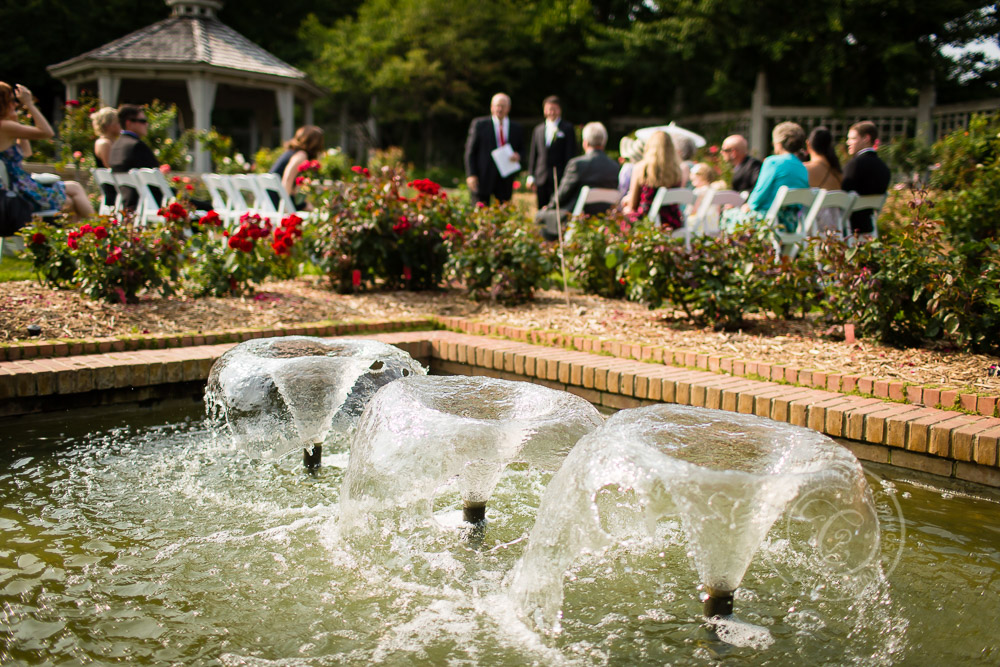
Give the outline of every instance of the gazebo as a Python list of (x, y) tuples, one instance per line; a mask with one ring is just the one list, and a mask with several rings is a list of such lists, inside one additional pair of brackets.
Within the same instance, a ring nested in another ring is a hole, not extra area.
[[(183, 126), (203, 130), (212, 128), (213, 112), (222, 111), (249, 116), (242, 123), (248, 130), (250, 150), (276, 143), (272, 136), (275, 108), (280, 122), (280, 140), (291, 138), (295, 128), (294, 107), (296, 99), (301, 103), (303, 124), (313, 124), (313, 102), (326, 92), (309, 80), (305, 73), (281, 60), (219, 21), (215, 14), (223, 5), (223, 0), (164, 0), (172, 11), (170, 17), (73, 58), (47, 67), (49, 72), (65, 84), (67, 99), (78, 97), (81, 86), (96, 83), (98, 95), (104, 104), (116, 106), (121, 102), (146, 102), (157, 99), (177, 104)], [(198, 151), (193, 165), (196, 171), (210, 171), (209, 157), (205, 151)]]

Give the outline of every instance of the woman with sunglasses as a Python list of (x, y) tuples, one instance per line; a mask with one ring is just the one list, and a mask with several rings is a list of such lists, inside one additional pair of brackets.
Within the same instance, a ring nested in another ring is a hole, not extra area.
[[(89, 217), (95, 214), (84, 189), (74, 181), (59, 181), (45, 185), (34, 180), (22, 165), (23, 160), (32, 154), (30, 141), (48, 139), (55, 135), (50, 124), (35, 106), (31, 91), (22, 85), (11, 86), (4, 82), (0, 82), (0, 159), (6, 168), (11, 189), (29, 200), (34, 210), (39, 211), (62, 208), (68, 201), (77, 217)], [(23, 123), (18, 119), (17, 106), (20, 102), (32, 121), (31, 125)]]

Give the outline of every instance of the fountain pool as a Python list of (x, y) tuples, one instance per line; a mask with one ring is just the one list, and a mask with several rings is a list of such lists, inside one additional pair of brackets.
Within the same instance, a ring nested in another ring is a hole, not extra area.
[[(785, 522), (779, 517), (745, 575), (736, 598), (738, 614), (771, 633), (771, 645), (736, 647), (716, 641), (708, 630), (695, 591), (699, 580), (682, 542), (667, 539), (681, 527), (668, 521), (657, 528), (661, 550), (639, 540), (615, 545), (599, 557), (580, 561), (566, 578), (560, 634), (545, 635), (521, 619), (506, 593), (507, 579), (524, 550), (551, 472), (517, 465), (503, 472), (490, 499), (491, 524), (480, 545), (470, 543), (462, 529), (425, 519), (345, 537), (338, 531), (338, 500), (347, 462), (347, 453), (324, 452), (324, 468), (313, 478), (296, 458), (259, 463), (209, 437), (200, 403), (143, 412), (64, 414), (56, 421), (22, 418), (0, 431), (0, 664), (76, 664), (87, 661), (193, 665), (486, 664), (705, 664), (721, 658), (732, 664), (995, 664), (1000, 658), (1000, 638), (994, 625), (1000, 609), (1000, 495), (944, 485), (942, 481), (879, 466), (864, 466), (879, 517), (888, 587), (878, 598), (842, 599), (791, 575), (799, 568), (783, 539)], [(461, 503), (457, 487), (435, 497), (435, 513), (451, 512)]]

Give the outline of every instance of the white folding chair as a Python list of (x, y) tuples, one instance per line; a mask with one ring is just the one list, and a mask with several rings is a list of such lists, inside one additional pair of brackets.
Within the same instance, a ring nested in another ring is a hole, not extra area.
[(664, 206), (674, 204), (685, 206), (689, 206), (695, 202), (696, 195), (692, 189), (684, 188), (669, 188), (661, 187), (657, 189), (650, 207), (648, 218), (650, 222), (657, 224), (659, 221), (659, 215), (660, 209)]
[(690, 238), (695, 235), (704, 235), (718, 232), (722, 209), (733, 207), (738, 209), (746, 203), (746, 194), (731, 190), (717, 190), (709, 187), (704, 193), (697, 210), (686, 220), (684, 229), (686, 230), (686, 247), (690, 250)]
[(820, 189), (813, 205), (809, 210), (803, 223), (806, 236), (811, 237), (820, 236), (824, 230), (832, 229), (840, 234), (846, 219), (851, 215), (857, 195), (853, 192), (846, 192), (839, 190), (830, 190)]
[(231, 194), (227, 176), (218, 174), (205, 173), (200, 176), (208, 191), (212, 202), (212, 207), (225, 223), (229, 223), (238, 219), (246, 210), (238, 210), (235, 206), (235, 202)]
[[(887, 199), (887, 193), (873, 195), (858, 195), (854, 203), (851, 213), (855, 213), (859, 211), (871, 211), (872, 227), (872, 233), (869, 235), (863, 235), (873, 238), (878, 238), (878, 233), (877, 220), (882, 209)], [(844, 236), (851, 242), (854, 236), (850, 227), (850, 214), (844, 218)]]
[(112, 172), (113, 177), (118, 186), (119, 191), (124, 199), (124, 188), (132, 188), (137, 194), (137, 199), (135, 207), (132, 212), (133, 219), (140, 224), (144, 224), (147, 219), (147, 210), (150, 205), (155, 207), (152, 212), (152, 218), (158, 217), (156, 213), (159, 206), (153, 197), (144, 193), (144, 189), (138, 180), (135, 168), (129, 172)]
[(585, 205), (596, 204), (606, 204), (610, 207), (616, 205), (620, 199), (620, 194), (617, 188), (599, 188), (586, 186), (582, 186), (578, 196), (572, 213), (572, 217), (577, 217), (583, 214)]
[(765, 221), (771, 228), (775, 236), (774, 243), (776, 253), (794, 257), (798, 252), (802, 243), (806, 237), (804, 223), (806, 213), (800, 211), (797, 217), (796, 229), (789, 231), (785, 229), (779, 224), (779, 214), (782, 208), (795, 205), (800, 206), (807, 210), (814, 205), (817, 194), (817, 190), (806, 188), (791, 189), (786, 186), (780, 186), (765, 217)]
[[(98, 211), (99, 215), (112, 215), (121, 209), (122, 196), (117, 182), (111, 172), (110, 168), (96, 168), (91, 170), (93, 178), (100, 196)], [(114, 192), (112, 204), (108, 204), (105, 188), (111, 188)]]
[(250, 193), (253, 203), (247, 210), (263, 215), (275, 212), (275, 208), (270, 198), (263, 189), (255, 175), (230, 175), (228, 179), (235, 194), (239, 194), (245, 204), (247, 203), (245, 193)]

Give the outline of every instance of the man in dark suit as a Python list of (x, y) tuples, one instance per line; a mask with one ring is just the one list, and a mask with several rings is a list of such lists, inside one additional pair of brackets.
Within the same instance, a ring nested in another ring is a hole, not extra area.
[[(125, 173), (134, 168), (159, 168), (159, 163), (151, 149), (141, 139), (148, 133), (148, 119), (142, 106), (123, 103), (118, 110), (119, 123), (122, 129), (120, 137), (113, 143), (109, 158), (110, 167), (113, 173)], [(128, 209), (135, 209), (139, 199), (138, 191), (130, 187), (122, 187), (123, 206)]]
[(512, 198), (513, 185), (517, 172), (512, 172), (506, 177), (501, 176), (491, 152), (499, 147), (509, 144), (513, 151), (512, 162), (519, 162), (524, 146), (523, 130), (519, 124), (509, 119), (511, 104), (509, 96), (503, 93), (498, 93), (491, 99), (491, 116), (474, 119), (470, 125), (464, 156), (467, 186), (477, 201), (488, 205), (492, 196), (502, 203), (508, 201)]
[(545, 121), (534, 128), (529, 152), (527, 185), (536, 192), (538, 209), (549, 202), (554, 191), (553, 168), (561, 181), (567, 163), (576, 153), (576, 140), (572, 124), (561, 119), (561, 105), (558, 96), (549, 96), (543, 102), (543, 113)]
[[(853, 191), (860, 195), (874, 195), (886, 193), (892, 176), (890, 170), (873, 149), (878, 136), (877, 126), (872, 121), (862, 121), (853, 125), (849, 130), (847, 138), (847, 149), (852, 158), (844, 167), (841, 188), (845, 191)], [(864, 210), (851, 215), (850, 223), (852, 232), (859, 234), (871, 234), (874, 229), (873, 221), (874, 211)]]
[(724, 140), (722, 147), (723, 158), (732, 166), (732, 189), (739, 192), (752, 191), (757, 182), (762, 163), (760, 160), (748, 154), (748, 145), (746, 139), (741, 135), (731, 135)]
[[(576, 204), (581, 188), (585, 186), (600, 188), (617, 189), (619, 167), (618, 163), (607, 156), (604, 151), (608, 136), (606, 128), (600, 122), (591, 122), (584, 126), (581, 137), (585, 154), (571, 159), (568, 163), (558, 190), (547, 205), (540, 209), (536, 217), (536, 222), (542, 226), (542, 235), (547, 240), (558, 240), (558, 229), (555, 209), (557, 201), (561, 217), (568, 218)], [(589, 204), (584, 207), (584, 212), (591, 215), (603, 212), (609, 208), (609, 204)]]

